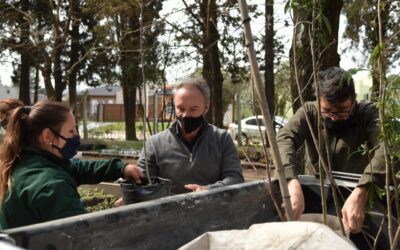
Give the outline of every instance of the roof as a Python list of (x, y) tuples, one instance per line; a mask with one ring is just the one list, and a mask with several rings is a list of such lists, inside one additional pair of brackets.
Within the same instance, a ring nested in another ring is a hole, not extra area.
[[(113, 86), (108, 85), (104, 86), (101, 86), (90, 89), (87, 89), (88, 93), (88, 96), (116, 96), (116, 93), (122, 91), (122, 87), (118, 86)], [(85, 95), (83, 94), (87, 91), (86, 90), (78, 92), (78, 95)]]

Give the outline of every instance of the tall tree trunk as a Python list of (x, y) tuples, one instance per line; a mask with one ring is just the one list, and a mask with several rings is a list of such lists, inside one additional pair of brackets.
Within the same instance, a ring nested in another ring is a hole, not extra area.
[(211, 104), (209, 112), (211, 116), (211, 122), (218, 127), (223, 127), (222, 94), (222, 90), (223, 78), (221, 70), (221, 65), (219, 57), (218, 41), (219, 37), (217, 26), (217, 21), (218, 17), (217, 12), (217, 5), (215, 0), (202, 0), (201, 5), (201, 12), (203, 23), (203, 76), (204, 78), (210, 86), (211, 92)]
[(140, 29), (139, 17), (139, 11), (131, 17), (125, 17), (121, 16), (119, 25), (118, 25), (120, 37), (122, 38), (121, 43), (121, 58), (120, 63), (122, 74), (121, 83), (123, 91), (124, 110), (125, 118), (125, 124), (126, 140), (137, 140), (136, 129), (135, 122), (136, 124), (136, 92), (142, 77), (139, 77), (139, 57), (131, 50), (137, 50), (139, 47), (139, 40), (136, 33), (131, 32), (132, 30), (136, 31)]
[(265, 96), (266, 96), (269, 109), (272, 119), (275, 113), (275, 96), (274, 73), (274, 49), (273, 51), (274, 45), (274, 21), (273, 16), (274, 12), (273, 8), (274, 4), (274, 0), (265, 0), (265, 39), (264, 43), (265, 55), (265, 72), (264, 76), (265, 86)]
[(77, 85), (77, 74), (79, 67), (78, 61), (79, 59), (79, 31), (80, 9), (78, 0), (71, 0), (70, 2), (71, 6), (72, 24), (71, 38), (70, 61), (70, 68), (68, 76), (69, 100), (69, 104), (75, 116), (77, 112), (76, 101), (76, 97), (77, 93), (76, 89)]
[(35, 104), (38, 100), (39, 92), (39, 69), (38, 65), (36, 65), (35, 70), (35, 82), (34, 87), (35, 85), (34, 90), (34, 102)]
[(133, 76), (132, 71), (132, 66), (129, 59), (122, 59), (124, 62), (121, 63), (122, 77), (122, 85), (123, 95), (124, 107), (126, 134), (126, 140), (137, 140), (136, 129), (135, 125), (136, 119), (136, 88), (132, 80)]
[(45, 57), (45, 61), (43, 67), (40, 68), (44, 81), (47, 98), (54, 101), (55, 99), (55, 91), (52, 85), (51, 80), (51, 59), (47, 57)]
[[(23, 104), (29, 105), (31, 104), (30, 97), (30, 63), (29, 46), (30, 42), (29, 39), (30, 29), (30, 25), (28, 21), (21, 15), (20, 25), (21, 29), (21, 48), (22, 48), (20, 56), (21, 56), (21, 66), (20, 68), (21, 70), (19, 88), (19, 99), (25, 103)], [(30, 6), (29, 0), (22, 0), (21, 4), (21, 8), (24, 13), (28, 11)]]
[[(315, 100), (314, 93), (311, 80), (312, 80), (312, 74), (313, 70), (311, 58), (311, 47), (308, 35), (311, 27), (308, 25), (302, 25), (302, 30), (299, 30), (301, 25), (298, 25), (292, 37), (297, 41), (292, 41), (292, 46), (289, 53), (290, 60), (291, 76), (291, 84), (292, 106), (293, 112), (296, 112), (301, 106), (297, 84), (297, 80), (302, 91), (302, 95), (305, 101)], [(311, 12), (298, 10), (295, 7), (293, 11), (295, 23), (305, 22), (309, 22), (311, 19)], [(301, 41), (296, 40), (298, 39)]]
[(57, 101), (61, 102), (62, 100), (62, 95), (65, 88), (65, 84), (64, 84), (62, 71), (61, 66), (61, 56), (62, 52), (61, 45), (62, 42), (55, 43), (60, 45), (56, 45), (54, 49), (56, 50), (54, 54), (53, 63), (53, 72), (55, 87), (54, 86), (55, 92), (55, 101)]
[[(315, 30), (311, 31), (311, 26), (308, 24), (312, 22), (312, 9), (306, 6), (301, 5), (293, 9), (296, 31), (293, 37), (297, 39), (292, 41), (292, 47), (290, 51), (291, 79), (292, 107), (294, 113), (301, 105), (296, 80), (298, 79), (304, 101), (311, 101), (316, 99), (314, 94), (312, 73), (313, 73), (311, 48), (310, 39), (310, 32), (314, 40), (316, 52), (315, 53), (317, 61), (316, 70), (322, 70), (332, 66), (339, 66), (340, 57), (337, 53), (337, 49), (338, 27), (340, 12), (342, 8), (343, 4), (342, 0), (320, 0), (317, 5), (321, 8), (317, 12), (328, 20), (329, 27), (323, 17), (315, 21)], [(295, 65), (297, 69), (297, 77), (295, 74)], [(293, 57), (296, 53), (296, 58)]]
[(340, 61), (340, 57), (337, 52), (338, 44), (338, 35), (340, 19), (340, 15), (343, 5), (343, 0), (321, 0), (321, 5), (323, 15), (329, 20), (329, 24), (331, 31), (330, 33), (327, 28), (325, 23), (320, 23), (317, 27), (319, 26), (319, 29), (324, 31), (325, 38), (328, 44), (327, 46), (323, 46), (321, 42), (317, 40), (317, 49), (320, 53), (319, 69), (324, 70), (330, 67), (335, 66), (339, 66)]

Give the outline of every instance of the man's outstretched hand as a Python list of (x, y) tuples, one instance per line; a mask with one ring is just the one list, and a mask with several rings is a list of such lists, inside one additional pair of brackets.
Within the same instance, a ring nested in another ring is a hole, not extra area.
[(347, 199), (342, 209), (343, 221), (345, 227), (353, 233), (358, 233), (361, 231), (365, 216), (365, 209), (366, 203), (368, 199), (368, 191), (366, 187), (360, 186), (361, 187), (356, 187)]

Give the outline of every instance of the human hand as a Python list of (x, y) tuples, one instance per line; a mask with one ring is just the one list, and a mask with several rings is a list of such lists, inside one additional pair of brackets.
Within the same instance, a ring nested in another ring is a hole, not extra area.
[(365, 216), (365, 209), (366, 203), (368, 199), (368, 191), (366, 187), (361, 186), (355, 188), (348, 198), (343, 206), (342, 211), (343, 218), (342, 218), (344, 226), (353, 233), (358, 233), (361, 231)]
[(183, 186), (186, 187), (184, 188), (194, 191), (192, 192), (196, 192), (205, 190), (209, 189), (207, 187), (195, 184), (188, 184)]
[(304, 196), (302, 190), (301, 185), (298, 179), (290, 179), (288, 182), (288, 189), (291, 203), (295, 220), (298, 220), (303, 212), (304, 212), (305, 207), (304, 202)]
[(141, 183), (141, 181), (140, 177), (142, 177), (142, 169), (133, 164), (128, 164), (124, 169), (124, 179), (132, 179), (136, 182), (134, 183)]
[(125, 204), (125, 202), (121, 196), (120, 198), (115, 201), (113, 206), (116, 207), (124, 206)]

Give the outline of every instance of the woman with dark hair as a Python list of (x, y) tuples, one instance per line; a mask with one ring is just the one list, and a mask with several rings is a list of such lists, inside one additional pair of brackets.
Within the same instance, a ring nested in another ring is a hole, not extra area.
[(7, 118), (10, 111), (16, 108), (24, 105), (23, 102), (17, 99), (9, 98), (4, 99), (0, 100), (0, 126), (4, 128), (5, 130), (7, 123)]
[(103, 161), (95, 161), (71, 160), (80, 144), (80, 138), (76, 128), (74, 116), (68, 107), (58, 102), (42, 101), (31, 107), (23, 106), (14, 109), (8, 118), (6, 133), (0, 149), (0, 202), (1, 206), (0, 223), (2, 229), (22, 226), (86, 213), (77, 190), (77, 186), (83, 184), (94, 184), (103, 181), (113, 181), (121, 177), (132, 179), (139, 182), (141, 174), (140, 169), (133, 165), (127, 165), (118, 159), (114, 159)]

